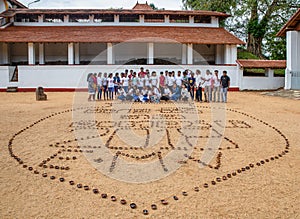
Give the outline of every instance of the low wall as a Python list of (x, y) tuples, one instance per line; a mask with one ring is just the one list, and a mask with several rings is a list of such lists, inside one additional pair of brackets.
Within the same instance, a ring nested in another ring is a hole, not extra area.
[[(88, 83), (86, 81), (88, 73), (92, 73), (105, 72), (109, 73), (122, 72), (126, 69), (131, 69), (138, 72), (141, 66), (133, 65), (120, 66), (116, 65), (77, 65), (55, 66), (50, 66), (44, 65), (42, 66), (18, 66), (18, 86), (20, 91), (33, 91), (36, 87), (41, 86), (49, 90), (63, 91), (86, 88)], [(188, 69), (194, 71), (198, 69), (202, 72), (203, 76), (208, 68), (210, 71), (219, 70), (220, 74), (223, 70), (227, 70), (228, 74), (231, 79), (231, 87), (238, 90), (238, 75), (236, 70), (237, 66), (197, 65), (199, 66), (191, 65), (176, 65), (172, 66), (158, 65), (145, 65), (144, 68), (151, 70), (149, 72), (156, 71), (158, 76), (161, 71), (167, 70), (176, 72)], [(9, 67), (3, 66), (0, 69), (0, 89), (5, 89), (11, 84), (9, 81)]]
[(240, 88), (240, 90), (272, 90), (284, 87), (285, 82), (285, 78), (283, 77), (242, 77)]

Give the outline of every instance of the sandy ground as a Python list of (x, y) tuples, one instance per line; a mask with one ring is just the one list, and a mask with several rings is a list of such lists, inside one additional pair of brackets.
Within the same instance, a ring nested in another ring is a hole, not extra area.
[[(7, 218), (300, 218), (300, 194), (299, 190), (300, 176), (300, 146), (299, 142), (300, 110), (300, 102), (296, 100), (265, 96), (257, 92), (236, 92), (229, 94), (229, 101), (226, 105), (226, 127), (224, 133), (220, 138), (220, 147), (206, 167), (200, 169), (197, 161), (203, 158), (211, 129), (209, 125), (214, 123), (211, 112), (210, 105), (206, 103), (196, 104), (202, 128), (198, 138), (189, 138), (199, 142), (193, 142), (192, 153), (179, 169), (156, 181), (140, 183), (129, 183), (126, 179), (128, 172), (118, 163), (122, 160), (131, 161), (136, 164), (157, 162), (154, 171), (164, 173), (161, 163), (156, 161), (165, 161), (166, 166), (170, 165), (165, 158), (172, 150), (165, 137), (157, 144), (150, 148), (146, 148), (141, 151), (129, 148), (134, 145), (123, 142), (120, 136), (115, 135), (109, 143), (109, 150), (113, 157), (120, 151), (115, 170), (120, 172), (123, 180), (117, 180), (100, 172), (96, 168), (112, 164), (105, 162), (92, 162), (96, 159), (106, 159), (99, 149), (92, 148), (100, 146), (91, 140), (70, 141), (79, 136), (78, 132), (104, 134), (100, 138), (105, 143), (113, 133), (113, 129), (109, 127), (108, 122), (112, 119), (109, 113), (110, 105), (102, 102), (95, 104), (101, 110), (95, 114), (96, 121), (100, 122), (97, 130), (91, 130), (88, 124), (75, 123), (70, 111), (55, 115), (54, 113), (72, 109), (74, 97), (74, 93), (48, 93), (48, 102), (36, 102), (34, 93), (0, 93), (0, 113), (1, 117), (0, 142), (0, 218)], [(20, 164), (10, 156), (8, 148), (9, 141), (14, 134), (41, 119), (51, 116), (29, 128), (15, 137), (12, 146), (13, 151), (24, 163)], [(134, 108), (156, 112), (173, 108), (173, 104), (145, 105), (137, 104)], [(179, 142), (174, 151), (184, 151), (185, 143), (178, 140), (180, 135), (173, 126), (169, 133), (172, 143)], [(140, 111), (141, 117), (129, 117), (133, 123), (143, 123), (148, 112)], [(39, 164), (54, 154), (58, 155), (46, 162), (47, 168), (40, 167)], [(137, 160), (129, 156), (140, 157), (155, 152), (155, 156)], [(89, 192), (75, 186), (79, 183), (90, 186)], [(69, 170), (49, 169), (50, 164), (60, 167), (69, 167)], [(174, 112), (163, 114), (172, 121), (181, 120), (171, 116)], [(145, 135), (145, 130), (136, 128), (134, 132), (139, 135)], [(80, 104), (85, 107), (91, 107), (90, 103), (81, 100)], [(174, 163), (182, 163), (185, 159), (178, 156)], [(137, 209), (131, 209), (129, 203), (136, 203)], [(92, 188), (97, 188), (100, 194), (93, 194)], [(126, 205), (120, 205), (120, 199), (126, 199)], [(152, 204), (157, 204), (157, 210), (150, 209)], [(149, 215), (143, 215), (143, 209), (149, 210)], [(27, 167), (32, 167), (38, 174), (29, 171)], [(168, 201), (167, 205), (160, 204), (162, 199)], [(103, 193), (108, 195), (107, 199), (100, 198)], [(69, 185), (69, 180), (73, 180), (76, 185)], [(115, 196), (118, 201), (111, 201), (111, 196)], [(195, 127), (193, 123), (190, 128), (192, 134)], [(58, 181), (62, 176), (66, 180), (63, 182)], [(199, 192), (194, 191), (194, 187), (199, 187)], [(223, 103), (216, 106), (223, 109)], [(157, 155), (161, 150), (161, 160)], [(47, 173), (47, 177), (42, 177), (42, 173)], [(175, 201), (173, 195), (180, 199)], [(209, 188), (203, 187), (206, 182)], [(260, 166), (256, 164), (265, 161)], [(50, 176), (56, 176), (53, 181)], [(287, 141), (290, 146), (286, 148)], [(81, 149), (84, 153), (77, 152)], [(75, 156), (76, 160), (71, 159)]]

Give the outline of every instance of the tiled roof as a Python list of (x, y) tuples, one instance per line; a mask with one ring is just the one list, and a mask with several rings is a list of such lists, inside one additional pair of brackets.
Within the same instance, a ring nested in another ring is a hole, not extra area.
[(134, 5), (133, 10), (153, 10), (153, 9), (151, 6), (150, 7), (146, 1), (146, 4), (141, 4), (137, 2), (135, 6)]
[(210, 44), (246, 44), (223, 28), (195, 27), (148, 27), (142, 26), (138, 27), (128, 26), (120, 26), (116, 27), (110, 26), (93, 27), (89, 26), (79, 27), (66, 26), (56, 27), (22, 27), (10, 26), (0, 31), (0, 42), (113, 42), (111, 43), (128, 41), (139, 42), (160, 42), (175, 41), (181, 43)]
[(69, 14), (67, 15), (76, 14), (138, 14), (143, 15), (148, 14), (152, 14), (157, 15), (155, 14), (164, 15), (189, 15), (194, 16), (198, 15), (207, 16), (214, 16), (222, 18), (226, 18), (231, 16), (225, 13), (213, 11), (193, 10), (143, 10), (121, 9), (10, 9), (11, 11), (9, 15), (10, 16), (7, 16), (4, 11), (4, 13), (0, 14), (0, 17), (13, 17), (17, 14)]
[(241, 67), (248, 68), (271, 68), (275, 69), (282, 68), (282, 69), (286, 68), (286, 60), (237, 60), (237, 62)]
[(27, 8), (27, 7), (18, 1), (16, 0), (7, 0), (13, 5), (15, 5), (21, 8)]
[(296, 30), (300, 31), (300, 7), (298, 10), (289, 20), (281, 29), (277, 34), (277, 36), (285, 36), (286, 32), (287, 31), (292, 30)]

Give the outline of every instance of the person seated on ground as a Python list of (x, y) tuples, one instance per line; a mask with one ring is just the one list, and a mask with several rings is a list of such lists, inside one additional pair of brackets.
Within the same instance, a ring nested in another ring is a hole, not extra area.
[(129, 86), (128, 88), (128, 92), (126, 94), (126, 100), (128, 101), (132, 101), (133, 100), (134, 88), (135, 87)]
[(140, 90), (139, 89), (135, 89), (133, 95), (133, 101), (136, 102), (141, 102), (140, 99), (141, 95), (143, 97), (141, 94)]
[(181, 95), (181, 90), (175, 83), (173, 86), (173, 93), (171, 97), (170, 98), (171, 100), (178, 101), (180, 99)]
[(148, 102), (149, 100), (149, 91), (148, 87), (144, 86), (141, 92), (141, 93), (143, 97), (139, 99), (142, 101), (140, 102)]
[(125, 101), (126, 99), (126, 91), (125, 90), (121, 85), (118, 90), (118, 97), (116, 97), (120, 100)]
[(159, 99), (167, 101), (170, 100), (170, 97), (172, 93), (171, 92), (169, 88), (167, 87), (169, 86), (165, 86), (164, 88), (164, 92), (162, 94), (161, 98)]
[(181, 100), (186, 101), (188, 101), (190, 96), (189, 92), (186, 86), (184, 85), (182, 85), (181, 94)]
[(151, 89), (151, 92), (149, 92), (149, 96), (150, 102), (157, 103), (159, 102), (161, 96), (159, 90), (158, 91), (157, 87), (153, 86)]

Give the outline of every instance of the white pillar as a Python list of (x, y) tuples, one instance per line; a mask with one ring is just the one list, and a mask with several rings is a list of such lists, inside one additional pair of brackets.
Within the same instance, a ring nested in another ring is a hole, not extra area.
[(165, 19), (165, 23), (170, 23), (170, 20), (169, 15), (165, 15), (164, 17)]
[(154, 43), (148, 43), (147, 46), (148, 55), (147, 60), (147, 64), (154, 64)]
[(89, 15), (89, 21), (90, 23), (94, 23), (94, 15)]
[(35, 47), (34, 43), (28, 43), (28, 64), (31, 65), (35, 65)]
[(114, 15), (114, 23), (119, 23), (119, 15)]
[(144, 15), (140, 15), (139, 17), (139, 21), (140, 23), (144, 23)]
[(74, 47), (75, 51), (75, 63), (76, 65), (80, 64), (80, 44), (79, 43), (75, 43), (74, 45), (75, 49)]
[(185, 65), (187, 64), (187, 45), (186, 44), (182, 44), (182, 64)]
[(43, 23), (44, 21), (44, 15), (39, 15), (38, 17), (38, 21), (39, 23)]
[(190, 24), (194, 24), (194, 16), (189, 16), (189, 22)]
[(74, 63), (74, 43), (68, 43), (68, 63), (69, 65), (73, 65)]
[(237, 46), (235, 45), (225, 45), (224, 56), (224, 64), (236, 64), (237, 54)]
[(187, 64), (189, 65), (193, 64), (193, 44), (190, 44), (190, 42), (187, 46)]
[(300, 52), (298, 51), (296, 51), (300, 49), (300, 36), (298, 32), (296, 31), (288, 31), (286, 32), (287, 52), (287, 62), (285, 78), (285, 89), (291, 89), (292, 85), (292, 77), (291, 72), (296, 71), (300, 71), (300, 65), (298, 60), (300, 59)]
[(107, 43), (107, 64), (115, 64), (115, 62), (113, 50), (113, 44), (111, 43)]
[(44, 65), (45, 64), (45, 60), (44, 47), (44, 43), (39, 43), (39, 63), (40, 65)]
[(64, 17), (64, 21), (62, 22), (67, 23), (69, 22), (69, 15), (65, 15)]
[(219, 18), (214, 16), (213, 17), (212, 15), (211, 20), (212, 27), (219, 27)]
[(9, 64), (10, 60), (9, 59), (9, 44), (7, 43), (3, 43), (2, 46), (2, 64)]

